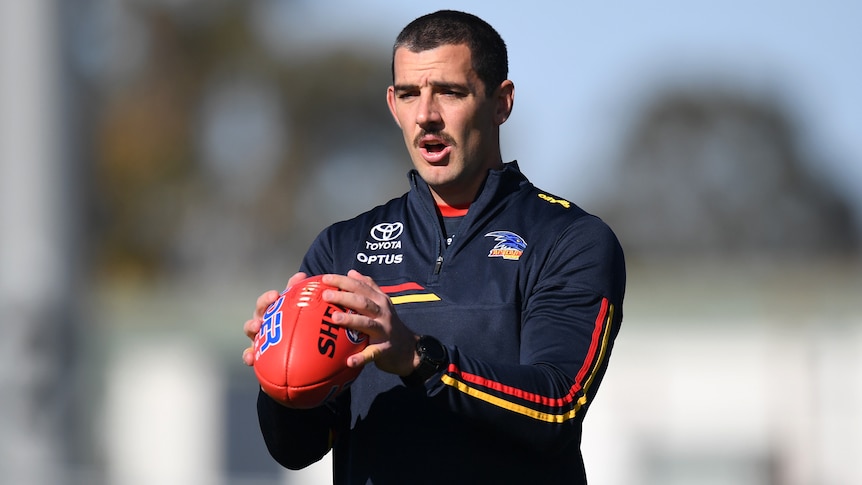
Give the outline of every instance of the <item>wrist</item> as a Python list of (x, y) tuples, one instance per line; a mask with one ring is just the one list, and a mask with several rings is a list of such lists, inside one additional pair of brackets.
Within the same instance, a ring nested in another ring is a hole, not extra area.
[(409, 385), (415, 385), (424, 384), (427, 380), (436, 374), (446, 369), (449, 362), (448, 352), (441, 342), (432, 336), (424, 335), (417, 338), (415, 347), (413, 365), (414, 365), (413, 372), (404, 378), (405, 382)]
[(421, 363), (422, 359), (419, 353), (417, 348), (418, 342), (421, 337), (420, 335), (416, 335), (414, 340), (412, 356), (413, 356), (412, 364), (410, 372), (408, 375), (412, 374), (418, 368)]

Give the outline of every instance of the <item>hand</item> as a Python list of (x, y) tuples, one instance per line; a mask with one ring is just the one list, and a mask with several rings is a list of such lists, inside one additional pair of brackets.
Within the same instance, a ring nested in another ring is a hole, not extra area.
[[(262, 318), (267, 308), (280, 297), (280, 293), (275, 290), (269, 290), (258, 297), (253, 315), (251, 319), (246, 321), (243, 326), (243, 330), (246, 335), (251, 341), (252, 345), (244, 349), (242, 355), (243, 362), (249, 366), (253, 366), (254, 362), (253, 343), (255, 337), (259, 332), (262, 322)], [(290, 277), (287, 284), (287, 288), (308, 277), (305, 273), (299, 272)]]
[(406, 376), (413, 372), (419, 362), (414, 348), (419, 337), (400, 320), (389, 298), (370, 277), (365, 276), (352, 269), (346, 276), (332, 274), (323, 276), (324, 283), (338, 288), (343, 291), (326, 290), (322, 295), (325, 301), (353, 310), (356, 314), (337, 311), (332, 314), (333, 323), (364, 333), (369, 336), (369, 345), (363, 351), (348, 358), (348, 366), (353, 367), (363, 366), (372, 361), (383, 371), (402, 376)]

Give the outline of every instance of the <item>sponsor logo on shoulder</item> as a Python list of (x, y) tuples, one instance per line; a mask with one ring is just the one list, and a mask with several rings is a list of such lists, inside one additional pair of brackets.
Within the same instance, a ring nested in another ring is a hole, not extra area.
[(357, 253), (356, 257), (359, 262), (369, 265), (383, 265), (400, 264), (403, 260), (403, 254), (399, 252), (402, 248), (402, 242), (400, 238), (403, 233), (404, 227), (403, 222), (383, 222), (372, 227), (369, 233), (371, 239), (365, 241), (365, 251)]
[(485, 237), (492, 237), (497, 243), (490, 251), (488, 257), (493, 258), (497, 257), (502, 259), (515, 261), (519, 260), (527, 245), (526, 241), (520, 236), (515, 233), (508, 231), (494, 231), (485, 235)]
[(538, 193), (538, 197), (552, 204), (558, 204), (567, 209), (571, 208), (571, 203), (564, 199), (558, 199), (551, 196), (543, 193)]

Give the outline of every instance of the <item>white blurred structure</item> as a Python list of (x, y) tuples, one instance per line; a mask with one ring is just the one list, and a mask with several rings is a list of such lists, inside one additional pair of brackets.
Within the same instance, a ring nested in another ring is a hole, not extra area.
[(70, 330), (67, 324), (73, 317), (64, 306), (69, 302), (72, 259), (67, 256), (73, 246), (68, 229), (75, 221), (74, 214), (66, 214), (70, 182), (66, 178), (58, 83), (60, 65), (57, 44), (57, 2), (46, 0), (0, 1), (0, 482), (23, 485), (52, 485), (64, 483), (62, 463), (66, 460), (63, 413), (67, 391), (62, 371), (65, 353), (59, 345)]
[[(857, 300), (862, 291), (862, 275), (857, 266), (787, 265), (763, 267), (726, 264), (682, 267), (630, 268), (624, 321), (604, 383), (585, 421), (583, 451), (591, 483), (602, 485), (840, 485), (862, 483), (862, 392), (862, 306)], [(150, 350), (118, 351), (110, 364), (104, 420), (107, 441), (112, 442), (109, 469), (137, 473), (112, 475), (116, 485), (147, 483), (139, 478), (168, 471), (179, 476), (215, 466), (213, 440), (231, 440), (229, 434), (219, 432), (226, 418), (218, 411), (217, 390), (226, 386), (207, 359), (174, 350), (167, 352), (153, 339)], [(240, 483), (262, 484), (330, 484), (330, 457), (308, 469)], [(248, 302), (210, 295), (225, 308), (209, 308), (207, 312), (225, 315), (244, 314)], [(157, 297), (134, 308), (176, 309), (176, 300), (201, 301), (200, 297), (179, 298), (175, 294), (169, 302)], [(195, 309), (187, 308), (176, 314), (177, 321), (192, 322)], [(148, 475), (134, 463), (147, 450)], [(233, 337), (233, 354), (238, 362), (243, 338)], [(167, 420), (157, 428), (139, 427), (163, 415)], [(104, 315), (122, 326), (122, 314)], [(134, 309), (135, 321), (148, 318)], [(135, 391), (142, 399), (128, 399)], [(182, 373), (200, 376), (196, 381)]]
[(224, 485), (221, 463), (224, 440), (223, 383), (217, 367), (196, 342), (180, 339), (149, 341), (139, 340), (114, 348), (116, 360), (106, 370), (106, 393), (102, 421), (107, 467), (107, 483), (121, 485)]
[(862, 454), (862, 306), (858, 301), (862, 286), (858, 268), (829, 269), (813, 266), (779, 269), (767, 277), (757, 277), (757, 271), (704, 266), (683, 273), (667, 272), (664, 280), (633, 278), (626, 315), (605, 382), (585, 422), (584, 454), (591, 482), (606, 485), (633, 485), (637, 484), (830, 485), (862, 483), (862, 468), (858, 459)]

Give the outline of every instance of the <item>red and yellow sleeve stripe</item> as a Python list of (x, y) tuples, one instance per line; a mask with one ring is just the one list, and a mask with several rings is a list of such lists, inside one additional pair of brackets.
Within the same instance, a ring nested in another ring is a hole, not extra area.
[(599, 313), (595, 321), (588, 352), (581, 368), (575, 377), (572, 385), (564, 396), (554, 397), (540, 395), (510, 386), (473, 374), (461, 371), (455, 364), (451, 364), (446, 372), (441, 378), (443, 383), (470, 396), (501, 408), (541, 421), (552, 423), (561, 423), (573, 419), (588, 401), (588, 392), (606, 359), (613, 320), (614, 308), (607, 299), (603, 299)]

